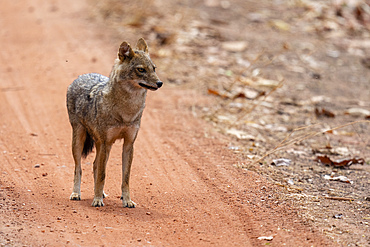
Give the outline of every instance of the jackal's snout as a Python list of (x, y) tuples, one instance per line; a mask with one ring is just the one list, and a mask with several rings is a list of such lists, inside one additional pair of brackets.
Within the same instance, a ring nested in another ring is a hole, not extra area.
[(159, 81), (156, 83), (158, 88), (162, 87), (163, 83), (162, 81)]
[(155, 91), (161, 87), (162, 87), (163, 83), (162, 81), (158, 81), (155, 83), (150, 83), (150, 84), (146, 82), (142, 81), (143, 82), (139, 82), (139, 85), (143, 88), (148, 89), (154, 91)]

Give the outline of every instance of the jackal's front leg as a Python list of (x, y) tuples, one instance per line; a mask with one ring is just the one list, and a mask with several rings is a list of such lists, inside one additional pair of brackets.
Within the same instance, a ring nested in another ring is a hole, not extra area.
[(122, 155), (122, 184), (121, 188), (122, 190), (122, 194), (121, 198), (123, 205), (123, 207), (133, 208), (137, 205), (131, 200), (129, 188), (130, 173), (133, 157), (133, 152), (134, 150), (133, 145), (136, 138), (138, 132), (138, 128), (132, 128), (125, 136)]
[(84, 144), (86, 137), (86, 130), (81, 126), (77, 125), (73, 125), (72, 149), (73, 156), (75, 164), (73, 192), (70, 196), (70, 200), (81, 200), (81, 188), (80, 190), (81, 182), (81, 177), (82, 173), (81, 164), (81, 156)]
[(92, 206), (97, 207), (105, 206), (104, 205), (103, 201), (104, 195), (104, 190), (103, 192), (105, 182), (105, 178), (106, 174), (105, 175), (107, 161), (108, 161), (111, 145), (97, 143), (96, 145), (97, 155), (94, 162), (94, 199), (92, 205)]

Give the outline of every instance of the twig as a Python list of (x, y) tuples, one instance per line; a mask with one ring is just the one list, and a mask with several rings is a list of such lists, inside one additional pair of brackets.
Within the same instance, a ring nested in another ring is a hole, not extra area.
[[(318, 122), (317, 124), (306, 126), (300, 127), (295, 129), (282, 140), (276, 147), (269, 151), (262, 157), (255, 162), (258, 163), (269, 155), (273, 153), (279, 149), (279, 148), (284, 146), (284, 147), (288, 145), (283, 146), (285, 145), (284, 144), (290, 136), (294, 134), (297, 131), (305, 129), (319, 124)], [(293, 142), (291, 142), (287, 144), (289, 145)], [(304, 140), (306, 137), (303, 139)]]
[[(236, 82), (240, 81), (241, 78), (244, 73), (249, 70), (252, 66), (253, 65), (260, 59), (263, 54), (265, 54), (265, 50), (262, 51), (262, 52), (257, 55), (245, 69), (240, 73), (239, 74), (234, 80), (228, 87), (226, 90), (229, 92), (231, 91), (234, 86)], [(213, 115), (217, 114), (220, 109), (222, 109), (223, 108), (218, 108), (211, 114)], [(233, 100), (234, 99), (228, 98), (230, 99), (226, 99), (226, 101), (227, 103)]]
[(353, 198), (339, 197), (323, 196), (321, 198), (333, 200), (344, 201), (351, 201), (355, 200)]
[(252, 67), (252, 65), (253, 65), (260, 59), (263, 54), (265, 54), (265, 48), (262, 52), (257, 55), (255, 59), (253, 59), (249, 65), (240, 73), (239, 74), (230, 85), (228, 89), (228, 91), (232, 91), (231, 90), (235, 84), (236, 82), (240, 81), (241, 78), (244, 73)]
[(57, 154), (51, 153), (40, 153), (37, 155), (44, 156), (57, 156)]
[(245, 117), (245, 116), (251, 112), (258, 106), (269, 96), (275, 91), (279, 88), (282, 87), (282, 86), (284, 82), (284, 78), (280, 80), (278, 85), (276, 86), (272, 89), (264, 96), (262, 100), (261, 100), (256, 104), (255, 104), (245, 112), (242, 116), (238, 117), (238, 119), (233, 123), (235, 124)]
[(287, 140), (291, 135), (297, 131), (309, 128), (316, 125), (320, 124), (322, 123), (319, 123), (307, 126), (300, 127), (295, 129), (285, 137), (283, 141), (282, 141), (274, 148), (270, 151), (269, 150), (266, 154), (256, 161), (256, 163), (258, 163), (271, 154), (277, 151), (279, 148), (288, 146), (295, 143), (300, 142), (309, 138), (314, 137), (320, 134), (335, 130), (348, 126), (353, 125), (359, 123), (370, 123), (370, 121), (368, 120), (359, 120), (357, 121), (352, 122), (342, 125), (341, 125), (331, 129), (323, 131), (311, 133), (304, 136), (303, 138), (299, 137), (296, 138), (287, 142)]

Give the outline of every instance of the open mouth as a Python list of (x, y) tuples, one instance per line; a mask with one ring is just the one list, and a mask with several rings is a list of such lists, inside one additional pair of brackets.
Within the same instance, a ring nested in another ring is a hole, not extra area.
[(147, 89), (152, 90), (154, 91), (158, 89), (157, 87), (153, 87), (145, 84), (143, 83), (139, 83), (140, 86)]

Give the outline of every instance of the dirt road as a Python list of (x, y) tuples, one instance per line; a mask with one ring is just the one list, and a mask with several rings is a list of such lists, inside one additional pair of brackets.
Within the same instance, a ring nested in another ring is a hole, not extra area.
[[(73, 162), (70, 149), (71, 135), (65, 104), (66, 87), (81, 73), (98, 72), (108, 76), (118, 45), (109, 40), (110, 34), (86, 21), (86, 4), (82, 1), (21, 1), (3, 1), (0, 11), (0, 152), (0, 243), (4, 245), (27, 246), (98, 246), (140, 245), (167, 246), (261, 246), (269, 241), (257, 239), (263, 236), (272, 236), (274, 246), (320, 246), (328, 244), (323, 236), (299, 222), (296, 217), (299, 212), (275, 198), (280, 189), (273, 187), (255, 173), (233, 167), (239, 160), (227, 149), (228, 139), (212, 131), (211, 127), (191, 114), (190, 107), (193, 103), (203, 99), (196, 92), (179, 90), (168, 85), (157, 92), (149, 93), (141, 129), (136, 143), (132, 176), (132, 198), (139, 205), (134, 209), (121, 208), (120, 199), (120, 153), (122, 142), (115, 143), (109, 162), (105, 190), (108, 195), (103, 208), (94, 208), (90, 206), (93, 197), (92, 166), (93, 154), (83, 162), (82, 201), (72, 201), (68, 199), (72, 189)], [(158, 69), (159, 75), (167, 73)]]

